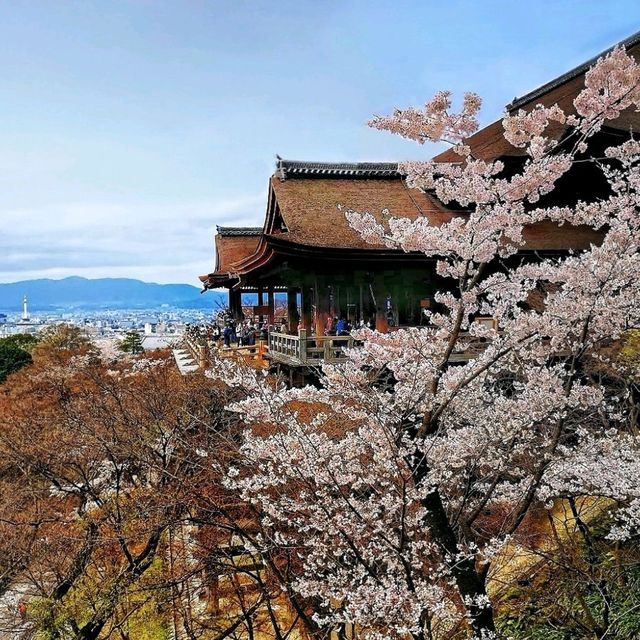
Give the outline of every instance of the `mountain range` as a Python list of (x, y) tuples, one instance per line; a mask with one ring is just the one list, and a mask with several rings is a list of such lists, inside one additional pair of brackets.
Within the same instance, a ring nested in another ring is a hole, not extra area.
[(116, 278), (89, 279), (81, 277), (73, 276), (58, 280), (50, 279), (27, 280), (11, 283), (0, 283), (0, 311), (20, 311), (24, 294), (28, 296), (29, 309), (35, 311), (121, 309), (150, 309), (166, 306), (187, 309), (213, 309), (227, 297), (219, 292), (212, 292), (202, 295), (199, 288), (188, 284), (165, 284), (149, 283), (134, 279)]

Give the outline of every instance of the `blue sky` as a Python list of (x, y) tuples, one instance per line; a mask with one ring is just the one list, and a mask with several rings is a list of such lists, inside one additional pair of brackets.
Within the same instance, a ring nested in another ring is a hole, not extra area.
[(79, 275), (90, 277), (126, 276), (161, 282), (197, 282), (197, 276), (213, 267), (213, 235), (216, 224), (261, 224), (264, 213), (266, 185), (277, 153), (286, 158), (313, 160), (396, 160), (431, 156), (435, 152), (366, 128), (365, 122), (373, 113), (387, 113), (395, 106), (420, 105), (438, 89), (475, 90), (484, 97), (483, 123), (499, 118), (504, 104), (640, 29), (639, 1), (403, 1), (240, 1), (36, 2), (0, 2), (0, 281)]

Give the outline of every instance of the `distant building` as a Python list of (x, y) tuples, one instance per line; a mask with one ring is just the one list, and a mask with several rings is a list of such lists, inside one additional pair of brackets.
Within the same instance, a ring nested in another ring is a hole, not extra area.
[(27, 295), (25, 294), (23, 298), (22, 307), (22, 312), (21, 321), (26, 323), (29, 322), (28, 301)]
[(149, 318), (144, 320), (144, 335), (151, 335), (157, 333), (158, 323), (157, 319), (151, 319)]

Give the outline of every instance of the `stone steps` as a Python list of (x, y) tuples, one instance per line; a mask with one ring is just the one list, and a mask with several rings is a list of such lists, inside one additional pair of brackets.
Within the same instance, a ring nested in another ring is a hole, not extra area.
[(173, 349), (172, 352), (179, 370), (182, 375), (186, 375), (199, 369), (198, 364), (194, 360), (191, 354), (186, 349)]

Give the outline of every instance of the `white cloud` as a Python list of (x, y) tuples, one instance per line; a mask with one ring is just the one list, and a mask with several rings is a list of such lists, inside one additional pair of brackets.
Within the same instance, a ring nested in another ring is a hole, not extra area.
[(263, 223), (266, 195), (262, 193), (212, 201), (156, 205), (129, 203), (108, 204), (102, 203), (78, 203), (58, 204), (40, 208), (0, 211), (3, 231), (0, 235), (0, 281), (6, 282), (43, 277), (59, 278), (74, 275), (89, 277), (130, 277), (157, 282), (197, 282), (197, 276), (212, 270), (214, 263), (213, 237), (216, 225), (252, 226)]

